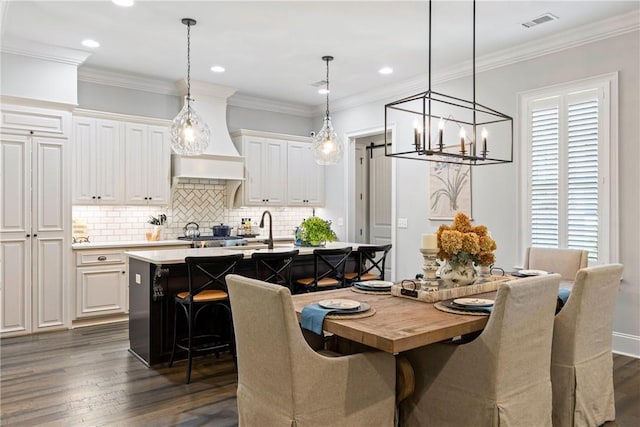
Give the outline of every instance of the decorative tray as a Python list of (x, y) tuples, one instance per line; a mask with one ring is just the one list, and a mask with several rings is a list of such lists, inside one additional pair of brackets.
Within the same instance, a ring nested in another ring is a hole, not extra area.
[[(491, 276), (492, 281), (479, 284), (435, 290), (421, 290), (419, 281), (404, 281), (404, 286), (401, 284), (394, 284), (391, 288), (391, 294), (394, 296), (403, 297), (428, 303), (432, 303), (443, 300), (452, 299), (482, 293), (489, 292), (497, 290), (498, 284), (505, 281), (514, 279), (508, 276)], [(412, 282), (415, 282), (415, 287)]]

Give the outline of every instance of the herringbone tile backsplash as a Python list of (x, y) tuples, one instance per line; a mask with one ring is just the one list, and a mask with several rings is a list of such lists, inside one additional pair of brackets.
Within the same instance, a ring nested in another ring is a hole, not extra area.
[[(167, 214), (167, 223), (162, 228), (162, 239), (173, 239), (183, 235), (183, 227), (189, 222), (195, 222), (199, 224), (202, 234), (212, 234), (210, 227), (223, 223), (235, 228), (241, 223), (242, 218), (251, 218), (254, 232), (265, 234), (257, 226), (264, 208), (259, 207), (230, 209), (226, 208), (227, 200), (225, 181), (193, 179), (181, 179), (174, 185), (170, 205), (165, 207), (161, 206), (73, 206), (73, 219), (86, 220), (88, 233), (91, 242), (123, 241), (144, 240), (145, 233), (154, 227), (147, 222), (150, 216), (158, 217), (162, 213)], [(312, 208), (276, 207), (268, 207), (274, 220), (273, 230), (274, 236), (292, 235), (297, 225), (304, 219), (312, 215)]]

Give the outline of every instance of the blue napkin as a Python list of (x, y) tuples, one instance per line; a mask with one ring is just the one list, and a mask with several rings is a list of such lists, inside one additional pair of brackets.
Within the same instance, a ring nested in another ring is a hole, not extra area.
[(570, 289), (562, 288), (560, 288), (558, 292), (558, 298), (562, 303), (562, 305), (566, 304), (567, 301), (570, 295), (571, 291)]
[(319, 335), (322, 335), (322, 327), (324, 319), (329, 313), (339, 311), (335, 309), (329, 309), (321, 307), (318, 303), (312, 303), (303, 307), (301, 314), (301, 324), (302, 328), (309, 330)]

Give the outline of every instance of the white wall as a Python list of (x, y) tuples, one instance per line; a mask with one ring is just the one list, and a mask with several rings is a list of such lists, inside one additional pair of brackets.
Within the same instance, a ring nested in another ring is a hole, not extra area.
[[(621, 284), (614, 325), (616, 338), (614, 342), (618, 351), (640, 355), (640, 208), (638, 194), (640, 183), (640, 151), (638, 142), (640, 109), (640, 33), (634, 32), (484, 72), (477, 75), (477, 100), (483, 104), (514, 117), (514, 127), (517, 127), (517, 93), (617, 71), (619, 75), (619, 126), (620, 262), (625, 265), (624, 280)], [(487, 225), (498, 245), (496, 265), (509, 269), (522, 262), (523, 248), (516, 247), (517, 225), (517, 182), (520, 165), (516, 162), (511, 164), (477, 167), (472, 170), (473, 215), (476, 223)], [(418, 251), (421, 233), (436, 231), (441, 222), (428, 221), (428, 162), (398, 159), (396, 163), (397, 217), (407, 218), (409, 227), (405, 229), (397, 229), (396, 254), (397, 259), (396, 279), (411, 277), (420, 271), (422, 260)], [(384, 101), (332, 113), (334, 128), (345, 135), (384, 125)], [(331, 168), (326, 175), (327, 201), (326, 216), (334, 220), (347, 215), (348, 207), (345, 185), (349, 178), (344, 163)], [(471, 98), (470, 78), (462, 78), (434, 86), (435, 91)], [(397, 123), (398, 139), (413, 127)], [(516, 133), (514, 142), (516, 159), (520, 142)], [(396, 99), (408, 94), (399, 93)]]
[(117, 113), (165, 119), (173, 119), (181, 109), (182, 102), (180, 97), (101, 84), (78, 81), (78, 104), (80, 108), (84, 109)]
[(257, 130), (266, 132), (287, 134), (308, 137), (311, 130), (319, 131), (312, 126), (312, 118), (294, 115), (239, 107), (231, 105), (227, 107), (227, 124), (230, 132), (241, 129)]
[(77, 65), (13, 54), (1, 53), (0, 84), (0, 93), (5, 96), (75, 105), (77, 101)]

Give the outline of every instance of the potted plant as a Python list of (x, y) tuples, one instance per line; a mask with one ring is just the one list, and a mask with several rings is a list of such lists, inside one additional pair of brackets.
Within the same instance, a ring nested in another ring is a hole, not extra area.
[(331, 228), (331, 221), (316, 217), (309, 217), (311, 218), (304, 219), (296, 231), (296, 245), (301, 246), (324, 246), (327, 241), (331, 242), (337, 240), (337, 237)]

